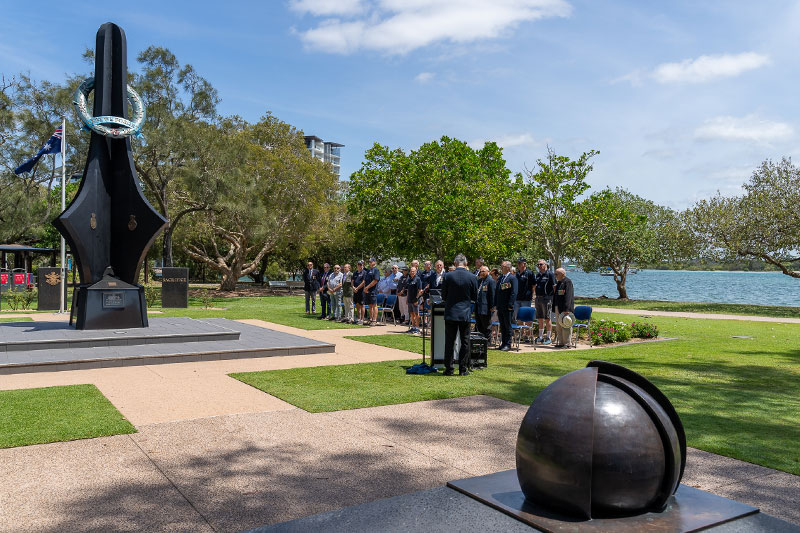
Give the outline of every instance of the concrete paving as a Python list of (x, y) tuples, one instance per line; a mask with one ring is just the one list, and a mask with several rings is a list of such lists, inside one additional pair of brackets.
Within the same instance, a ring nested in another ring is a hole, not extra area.
[[(237, 531), (445, 485), (446, 481), (513, 468), (515, 435), (527, 407), (483, 395), (339, 412), (310, 414), (299, 409), (232, 415), (140, 426), (138, 434), (0, 450), (0, 531)], [(800, 524), (796, 503), (800, 498), (797, 477), (690, 448), (684, 483), (763, 508), (767, 513)]]

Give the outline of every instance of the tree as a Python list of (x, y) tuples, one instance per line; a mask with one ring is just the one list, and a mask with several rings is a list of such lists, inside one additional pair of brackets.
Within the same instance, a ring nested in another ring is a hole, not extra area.
[(593, 168), (589, 160), (600, 152), (594, 150), (584, 153), (576, 160), (571, 160), (565, 156), (559, 156), (549, 147), (546, 161), (537, 160), (538, 170), (526, 170), (524, 178), (520, 175), (517, 181), (515, 195), (515, 210), (510, 222), (516, 233), (524, 241), (538, 241), (556, 269), (560, 267), (563, 259), (580, 245), (584, 236), (583, 232), (581, 206), (578, 198), (591, 186), (586, 181), (586, 176)]
[(144, 190), (167, 221), (163, 234), (163, 257), (165, 266), (173, 266), (173, 236), (180, 221), (188, 214), (208, 209), (211, 205), (206, 199), (191, 201), (185, 193), (186, 184), (181, 181), (185, 179), (207, 179), (206, 167), (197, 161), (204, 152), (203, 140), (197, 137), (211, 132), (207, 127), (217, 119), (216, 106), (219, 100), (216, 90), (189, 65), (181, 66), (175, 55), (167, 49), (151, 46), (138, 55), (137, 60), (142, 66), (142, 71), (134, 76), (134, 83), (146, 106), (147, 114), (143, 130), (144, 140), (133, 150), (136, 169), (145, 186)]
[(662, 247), (657, 224), (659, 207), (650, 201), (619, 188), (614, 191), (607, 189), (592, 195), (583, 202), (582, 209), (585, 239), (578, 248), (575, 257), (585, 271), (592, 271), (603, 266), (612, 270), (620, 299), (627, 299), (626, 281), (631, 263), (658, 262), (665, 252)]
[(796, 216), (800, 201), (800, 170), (787, 158), (783, 158), (779, 163), (767, 159), (753, 173), (749, 181), (744, 184), (745, 194), (735, 197), (723, 197), (719, 193), (711, 199), (698, 202), (690, 213), (697, 235), (706, 243), (708, 253), (717, 257), (735, 256), (745, 258), (756, 258), (776, 267), (791, 277), (800, 278), (800, 272), (793, 265), (800, 261), (800, 217)]
[(363, 238), (368, 249), (378, 256), (397, 255), (401, 257), (434, 257), (448, 259), (461, 252), (472, 258), (479, 255), (495, 258), (502, 256), (508, 248), (506, 233), (502, 231), (505, 211), (510, 190), (509, 174), (500, 148), (494, 143), (486, 143), (483, 148), (475, 150), (462, 141), (444, 136), (438, 141), (429, 142), (408, 154), (399, 149), (392, 150), (377, 143), (366, 152), (363, 166), (351, 176), (347, 195), (348, 209), (353, 221), (351, 231)]
[(85, 161), (81, 154), (86, 152), (88, 136), (76, 135), (80, 123), (72, 115), (72, 95), (84, 76), (71, 76), (62, 84), (34, 80), (24, 73), (11, 80), (4, 79), (0, 83), (0, 168), (0, 241), (24, 244), (35, 244), (51, 231), (50, 221), (60, 212), (60, 196), (51, 194), (61, 179), (61, 168), (56, 166), (56, 155), (44, 156), (31, 172), (16, 176), (13, 171), (17, 166), (30, 157), (47, 141), (60, 124), (62, 115), (67, 117), (67, 177), (82, 171)]
[(239, 121), (228, 121), (217, 136), (216, 163), (224, 162), (225, 171), (217, 173), (205, 183), (217, 198), (209, 210), (189, 214), (195, 223), (191, 229), (186, 248), (188, 255), (222, 274), (221, 291), (234, 290), (238, 279), (255, 271), (265, 256), (293, 241), (302, 241), (309, 224), (336, 186), (336, 178), (329, 166), (313, 158), (307, 150), (302, 135), (294, 128), (268, 113), (257, 124), (249, 125)]

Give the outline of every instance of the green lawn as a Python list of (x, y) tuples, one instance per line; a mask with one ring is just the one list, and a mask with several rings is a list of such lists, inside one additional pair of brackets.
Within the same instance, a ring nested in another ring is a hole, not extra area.
[(120, 434), (135, 433), (136, 429), (122, 415), (100, 392), (94, 385), (73, 385), (31, 389), (0, 391), (0, 448), (5, 448), (52, 442), (56, 442)]
[(32, 318), (28, 317), (4, 317), (0, 316), (0, 323), (3, 322), (23, 322), (32, 321)]
[[(659, 325), (662, 336), (675, 337), (679, 340), (578, 351), (540, 351), (522, 354), (489, 351), (489, 367), (464, 378), (446, 378), (440, 375), (406, 375), (403, 369), (418, 360), (232, 374), (235, 378), (311, 412), (330, 411), (479, 394), (485, 394), (526, 405), (548, 384), (565, 373), (584, 367), (590, 359), (601, 359), (625, 365), (652, 380), (673, 402), (685, 425), (690, 446), (800, 475), (800, 324), (779, 324), (722, 320), (701, 320), (655, 317), (648, 320)], [(413, 337), (387, 334), (352, 339), (421, 353), (421, 339)], [(601, 317), (630, 321), (630, 316), (597, 314)], [(752, 336), (752, 339), (733, 339), (737, 335)]]
[(360, 326), (318, 320), (316, 315), (306, 315), (304, 311), (304, 298), (300, 296), (267, 296), (263, 297), (247, 297), (213, 298), (212, 307), (227, 308), (223, 310), (206, 310), (201, 307), (202, 303), (199, 299), (189, 298), (190, 309), (171, 309), (151, 308), (163, 312), (163, 314), (152, 314), (151, 317), (166, 316), (185, 316), (196, 318), (258, 319), (306, 330), (360, 328)]
[(679, 302), (644, 300), (620, 300), (608, 298), (583, 298), (577, 297), (575, 305), (586, 305), (600, 307), (608, 307), (679, 312), (688, 312), (758, 316), (764, 316), (788, 318), (800, 318), (800, 307), (769, 306), (761, 305), (731, 304), (692, 302)]

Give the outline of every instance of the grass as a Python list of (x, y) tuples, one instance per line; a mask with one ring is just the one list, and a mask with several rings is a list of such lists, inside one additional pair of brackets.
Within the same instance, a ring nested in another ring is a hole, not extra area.
[(728, 314), (754, 316), (763, 316), (787, 318), (800, 318), (800, 307), (771, 306), (759, 305), (692, 302), (681, 302), (646, 300), (621, 300), (609, 298), (579, 298), (575, 300), (576, 305), (587, 305), (591, 306), (679, 312), (690, 312), (720, 314)]
[(151, 315), (152, 317), (167, 316), (185, 316), (196, 318), (258, 319), (306, 330), (361, 328), (361, 326), (318, 320), (316, 315), (306, 315), (304, 311), (304, 298), (299, 296), (265, 296), (263, 297), (249, 297), (213, 298), (211, 306), (227, 309), (221, 310), (206, 310), (201, 307), (202, 303), (198, 298), (189, 298), (190, 309), (160, 309), (163, 313)]
[(4, 317), (0, 316), (0, 323), (5, 322), (23, 322), (32, 321), (32, 318), (28, 317)]
[(74, 385), (42, 388), (0, 391), (0, 448), (4, 448), (44, 443), (65, 441), (111, 435), (135, 433), (136, 429), (122, 415), (100, 392), (94, 385)]
[[(671, 399), (682, 419), (690, 446), (800, 475), (800, 352), (800, 324), (788, 324), (717, 320), (696, 320), (666, 317), (656, 317), (647, 320), (658, 325), (662, 336), (675, 337), (679, 340), (577, 351), (544, 351), (521, 354), (490, 351), (488, 357), (489, 367), (466, 378), (446, 378), (440, 375), (406, 375), (403, 369), (421, 359), (363, 364), (232, 374), (236, 378), (312, 413), (483, 394), (526, 405), (530, 404), (544, 387), (567, 372), (584, 367), (590, 359), (601, 359), (625, 365), (650, 379)], [(355, 340), (421, 353), (421, 339), (397, 334), (351, 337)], [(598, 317), (630, 321), (630, 317), (598, 313)], [(733, 339), (735, 335), (753, 336), (753, 339)]]

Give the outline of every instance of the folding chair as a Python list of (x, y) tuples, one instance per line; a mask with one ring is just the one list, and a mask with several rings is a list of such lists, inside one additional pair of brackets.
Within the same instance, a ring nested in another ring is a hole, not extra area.
[[(534, 333), (533, 329), (536, 318), (536, 311), (534, 307), (520, 307), (518, 311), (517, 318), (517, 322), (524, 322), (520, 325), (512, 324), (512, 332), (519, 332), (520, 340), (523, 332), (527, 330), (530, 340), (534, 339)], [(535, 349), (535, 342), (534, 347)]]
[(575, 322), (573, 325), (574, 332), (573, 337), (573, 347), (577, 346), (577, 339), (580, 333), (580, 328), (585, 328), (587, 332), (587, 336), (588, 338), (589, 324), (592, 313), (592, 307), (588, 306), (576, 306), (573, 312), (575, 316)]
[(394, 313), (394, 309), (397, 297), (396, 295), (381, 295), (384, 296), (382, 303), (379, 303), (378, 309), (380, 316), (381, 321), (385, 324), (385, 315), (388, 311), (392, 317), (393, 323), (396, 326), (396, 319)]

